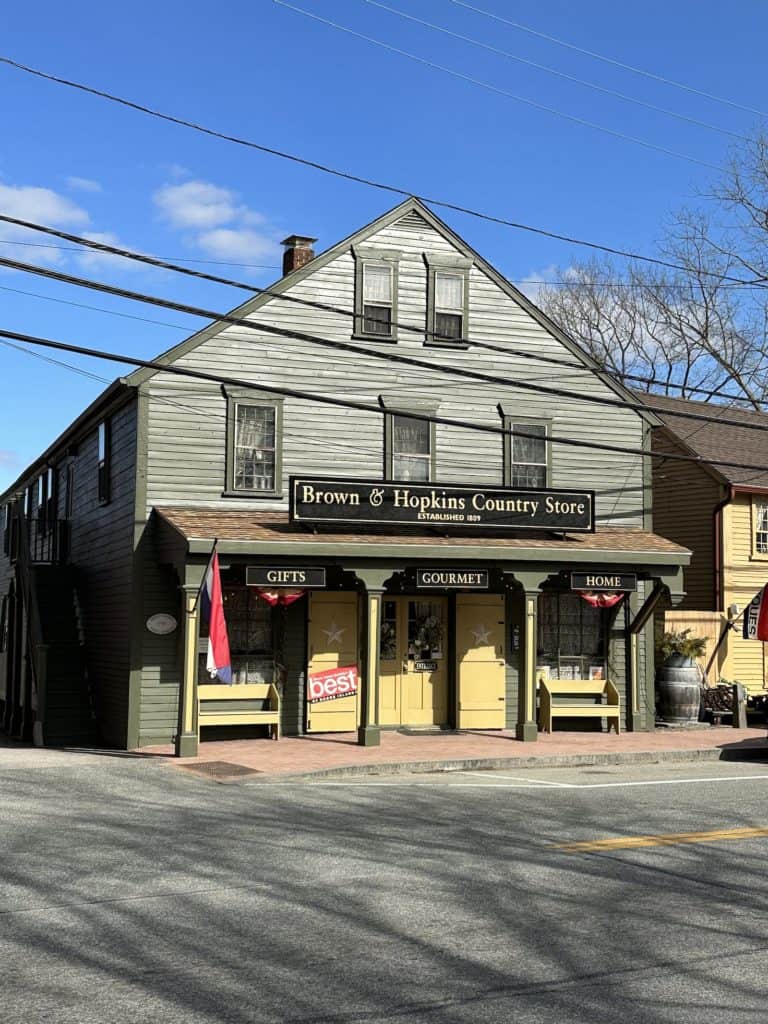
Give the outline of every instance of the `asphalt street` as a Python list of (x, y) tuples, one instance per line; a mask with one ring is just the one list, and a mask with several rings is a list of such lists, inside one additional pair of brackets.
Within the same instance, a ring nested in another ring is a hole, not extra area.
[(225, 785), (154, 761), (102, 757), (23, 770), (0, 768), (0, 952), (3, 1021), (47, 1024), (111, 1022), (340, 1022), (568, 1022), (729, 1022), (765, 1020), (768, 967), (768, 765), (750, 762), (485, 772), (268, 783), (254, 779)]

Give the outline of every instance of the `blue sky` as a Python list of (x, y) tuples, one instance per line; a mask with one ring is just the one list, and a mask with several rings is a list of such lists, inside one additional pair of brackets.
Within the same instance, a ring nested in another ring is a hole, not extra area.
[[(42, 2), (7, 7), (0, 51), (16, 60), (335, 167), (517, 220), (635, 251), (652, 252), (670, 211), (702, 199), (735, 141), (733, 137), (620, 100), (397, 17), (363, 0), (296, 0), (294, 5), (487, 84), (686, 156), (671, 156), (553, 115), (363, 41), (267, 0), (212, 5), (194, 0), (123, 4)], [(0, 211), (169, 257), (248, 264), (217, 269), (263, 287), (279, 275), (280, 239), (291, 232), (317, 236), (323, 249), (395, 204), (394, 197), (158, 121), (0, 66)], [(496, 0), (468, 0), (471, 5), (757, 110), (768, 110), (764, 57), (768, 7), (760, 2), (648, 1), (641, 5), (553, 0), (545, 5)], [(150, 357), (185, 337), (201, 321), (0, 269), (0, 327)], [(480, 15), (448, 0), (387, 0), (388, 5), (510, 53), (741, 135), (760, 125), (760, 116), (638, 76)], [(103, 387), (102, 383), (0, 346), (4, 398), (0, 415), (0, 489), (11, 481)], [(51, 241), (0, 225), (0, 254), (222, 310), (241, 302), (244, 293), (94, 256), (18, 244)], [(456, 230), (512, 280), (539, 279), (585, 255), (585, 250), (437, 210)], [(114, 366), (66, 356), (69, 363), (110, 379), (118, 372)], [(49, 300), (65, 300), (164, 323), (149, 323)]]

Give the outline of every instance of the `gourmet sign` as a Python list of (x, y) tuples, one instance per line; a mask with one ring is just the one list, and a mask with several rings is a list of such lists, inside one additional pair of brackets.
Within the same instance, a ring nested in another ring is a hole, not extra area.
[(307, 687), (307, 699), (310, 704), (318, 703), (355, 695), (358, 688), (358, 680), (357, 667), (353, 665), (323, 671), (309, 675)]
[(388, 483), (366, 480), (292, 477), (290, 483), (290, 511), (292, 521), (311, 523), (363, 523), (417, 525), (437, 525), (449, 527), (490, 527), (517, 530), (548, 530), (574, 532), (594, 532), (594, 492), (545, 489), (478, 488), (461, 485), (422, 484), (406, 482)]

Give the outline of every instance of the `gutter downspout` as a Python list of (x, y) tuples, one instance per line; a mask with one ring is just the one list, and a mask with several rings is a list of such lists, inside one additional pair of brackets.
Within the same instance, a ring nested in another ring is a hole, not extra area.
[(722, 513), (724, 508), (735, 499), (736, 487), (731, 484), (728, 488), (727, 494), (715, 507), (713, 512), (714, 554), (714, 610), (719, 612), (724, 600), (724, 569), (722, 563), (723, 556), (722, 531)]

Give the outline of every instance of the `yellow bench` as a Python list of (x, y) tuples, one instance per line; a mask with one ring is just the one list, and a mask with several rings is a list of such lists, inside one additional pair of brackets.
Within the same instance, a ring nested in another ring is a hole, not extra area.
[[(273, 739), (278, 740), (280, 736), (280, 696), (274, 684), (269, 683), (238, 685), (208, 684), (198, 685), (198, 723), (200, 727), (210, 725), (239, 725), (268, 724)], [(262, 702), (266, 702), (266, 706), (262, 707)]]
[(549, 680), (539, 679), (540, 704), (539, 709), (539, 730), (551, 733), (553, 717), (592, 717), (607, 718), (608, 730), (614, 725), (617, 735), (620, 731), (620, 701), (616, 686), (609, 680)]

